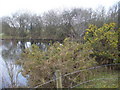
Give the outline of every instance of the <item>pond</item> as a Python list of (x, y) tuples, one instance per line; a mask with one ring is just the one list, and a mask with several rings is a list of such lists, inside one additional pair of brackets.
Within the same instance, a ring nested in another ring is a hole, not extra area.
[(20, 54), (24, 51), (25, 48), (29, 48), (32, 44), (37, 44), (42, 50), (46, 50), (47, 48), (46, 49), (46, 44), (48, 45), (49, 43), (45, 43), (38, 41), (34, 42), (30, 41), (22, 41), (16, 40), (18, 41), (14, 40), (0, 40), (0, 72), (1, 70), (0, 75), (0, 88), (4, 88), (19, 87), (27, 87), (28, 85), (28, 83), (27, 79), (29, 76), (29, 75), (26, 77), (23, 76), (21, 72), (21, 70), (25, 69), (20, 65), (15, 64), (15, 61), (19, 59), (20, 58)]

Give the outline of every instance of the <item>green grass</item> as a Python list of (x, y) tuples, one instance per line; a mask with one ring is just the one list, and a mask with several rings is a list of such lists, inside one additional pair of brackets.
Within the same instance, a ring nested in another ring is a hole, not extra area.
[[(94, 77), (90, 77), (90, 79), (89, 80), (95, 80), (90, 82), (83, 84), (76, 88), (118, 88), (118, 72), (99, 72), (99, 73), (97, 73), (97, 75), (94, 76)], [(100, 79), (100, 78), (107, 78), (107, 79)], [(120, 73), (119, 73), (120, 74)], [(109, 78), (109, 79), (108, 79)]]
[(0, 39), (5, 39), (9, 40), (14, 39), (32, 39), (30, 38), (35, 39), (53, 39), (55, 38), (51, 38), (41, 37), (32, 37), (28, 36), (24, 37), (16, 36), (10, 36), (4, 35), (0, 35)]
[(1, 39), (28, 39), (26, 37), (22, 37), (14, 36), (10, 36), (2, 35), (0, 38)]

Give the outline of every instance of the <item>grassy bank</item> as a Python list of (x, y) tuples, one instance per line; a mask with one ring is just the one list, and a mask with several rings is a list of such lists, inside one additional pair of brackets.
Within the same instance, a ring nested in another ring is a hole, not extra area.
[(111, 72), (99, 72), (96, 76), (91, 78), (90, 81), (90, 82), (82, 84), (76, 88), (118, 88), (119, 87), (118, 82), (118, 76), (120, 73), (120, 72), (116, 72), (115, 71)]
[(8, 36), (2, 35), (1, 37), (0, 35), (0, 39), (6, 40), (17, 39), (25, 39), (27, 37), (22, 37), (12, 36)]
[(50, 38), (38, 37), (23, 37), (11, 36), (0, 36), (0, 39), (3, 40), (40, 40), (53, 41), (63, 41), (63, 39)]

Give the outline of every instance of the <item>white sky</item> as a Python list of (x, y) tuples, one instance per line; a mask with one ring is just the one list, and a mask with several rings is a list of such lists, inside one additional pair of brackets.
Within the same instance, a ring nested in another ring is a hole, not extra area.
[(23, 10), (27, 10), (31, 12), (38, 13), (38, 14), (41, 13), (45, 12), (49, 10), (54, 9), (58, 10), (71, 8), (75, 7), (79, 7), (88, 8), (90, 7), (95, 9), (96, 8), (99, 6), (105, 6), (105, 8), (107, 8), (118, 2), (120, 0), (0, 0), (0, 17), (3, 16), (10, 15), (16, 12), (16, 11)]

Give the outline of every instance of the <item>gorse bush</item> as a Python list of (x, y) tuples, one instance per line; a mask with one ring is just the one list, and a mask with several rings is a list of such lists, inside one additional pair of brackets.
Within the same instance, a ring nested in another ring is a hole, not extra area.
[[(93, 67), (99, 63), (100, 64), (105, 64), (118, 63), (118, 49), (117, 51), (118, 35), (117, 31), (115, 28), (115, 23), (111, 23), (109, 24), (105, 24), (100, 28), (98, 28), (94, 25), (90, 25), (88, 29), (86, 31), (84, 38), (85, 42), (83, 43), (77, 42), (69, 38), (66, 38), (63, 42), (62, 44), (58, 42), (55, 43), (47, 47), (47, 51), (44, 51), (40, 50), (38, 46), (34, 44), (29, 48), (25, 49), (25, 51), (26, 52), (22, 53), (21, 62), (22, 63), (25, 70), (23, 73), (24, 74), (30, 74), (29, 83), (31, 86), (35, 86), (39, 84), (42, 84), (50, 80), (55, 78), (55, 74), (56, 70), (60, 70), (62, 74), (62, 75), (79, 70), (87, 69), (88, 68)], [(92, 77), (93, 77), (93, 73), (92, 75), (90, 70), (86, 70), (86, 71), (78, 73), (65, 77), (61, 78), (63, 79), (63, 87), (67, 87), (75, 85), (81, 82), (87, 80), (85, 79), (89, 77), (90, 74)], [(45, 87), (56, 87), (55, 85), (55, 81), (50, 84), (45, 85), (47, 86), (42, 86)]]
[[(57, 42), (52, 45), (48, 47), (47, 51), (40, 51), (39, 47), (35, 45), (32, 45), (31, 48), (26, 49), (25, 51), (26, 52), (22, 54), (22, 58), (23, 64), (27, 75), (28, 72), (30, 76), (30, 81), (29, 83), (34, 86), (38, 84), (41, 84), (54, 78), (54, 75), (56, 70), (60, 70), (62, 74), (63, 75), (74, 71), (79, 70), (85, 69), (94, 66), (92, 65), (96, 65), (95, 59), (88, 56), (94, 52), (91, 51), (91, 47), (89, 47), (90, 45), (74, 42), (75, 41), (70, 40), (70, 38), (66, 38), (62, 44), (61, 44), (58, 42)], [(84, 72), (73, 82), (79, 82), (81, 80), (85, 79), (85, 77), (89, 74), (87, 73), (89, 72)], [(65, 78), (65, 80), (63, 80), (63, 83), (64, 87), (68, 87), (69, 84), (70, 86), (70, 81), (69, 83), (68, 78)], [(51, 87), (54, 87), (55, 85), (51, 84), (53, 85), (47, 86)], [(70, 79), (74, 78), (74, 76), (73, 77), (69, 77)], [(84, 74), (86, 73), (88, 74)]]
[(118, 30), (114, 28), (116, 27), (115, 23), (111, 23), (109, 24), (104, 24), (102, 27), (98, 28), (94, 25), (90, 25), (85, 34), (84, 39), (85, 41), (86, 39), (86, 43), (89, 43), (94, 54), (92, 55), (96, 56), (97, 61), (101, 64), (115, 63), (119, 62), (118, 59), (118, 51), (117, 47), (118, 41)]

